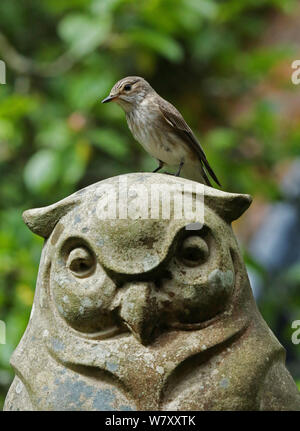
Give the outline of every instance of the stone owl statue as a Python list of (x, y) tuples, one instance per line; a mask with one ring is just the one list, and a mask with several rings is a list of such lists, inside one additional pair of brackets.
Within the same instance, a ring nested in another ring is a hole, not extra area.
[[(16, 375), (6, 398), (4, 410), (300, 410), (300, 396), (296, 386), (285, 366), (285, 351), (262, 318), (255, 304), (245, 268), (231, 225), (250, 205), (251, 197), (244, 195), (227, 193), (202, 185), (202, 192), (191, 190), (192, 181), (162, 174), (136, 174), (110, 178), (83, 189), (57, 203), (44, 208), (29, 210), (23, 214), (25, 222), (33, 232), (45, 238), (30, 322), (11, 360)], [(176, 212), (184, 200), (189, 207), (180, 218)], [(162, 193), (153, 198), (152, 191), (157, 184), (162, 186)], [(166, 197), (164, 192), (168, 186), (173, 192)], [(155, 205), (160, 205), (160, 211), (152, 211)]]

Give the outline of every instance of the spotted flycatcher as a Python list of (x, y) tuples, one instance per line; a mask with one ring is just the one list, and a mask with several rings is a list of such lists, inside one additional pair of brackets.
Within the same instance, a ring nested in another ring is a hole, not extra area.
[(214, 172), (209, 164), (202, 148), (192, 131), (180, 113), (173, 105), (162, 98), (156, 92), (145, 79), (135, 76), (131, 76), (120, 80), (113, 87), (110, 92), (109, 96), (102, 100), (102, 104), (112, 101), (116, 102), (121, 106), (125, 112), (128, 125), (134, 137), (143, 147), (149, 154), (158, 160), (159, 165), (153, 172), (160, 170), (165, 164), (171, 166), (177, 166), (178, 169), (175, 175), (179, 176), (181, 172), (184, 177), (206, 184), (211, 186), (207, 173), (211, 176), (218, 185), (220, 184)]

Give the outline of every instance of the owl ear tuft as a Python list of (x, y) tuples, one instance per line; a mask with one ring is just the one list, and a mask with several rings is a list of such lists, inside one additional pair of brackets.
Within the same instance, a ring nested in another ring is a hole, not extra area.
[(252, 197), (247, 194), (239, 194), (223, 192), (219, 190), (210, 188), (206, 188), (204, 198), (204, 203), (212, 209), (221, 217), (227, 222), (230, 223), (238, 218), (247, 210), (250, 205), (252, 201)]
[(65, 215), (74, 207), (78, 204), (78, 200), (69, 200), (65, 199), (52, 205), (45, 207), (27, 210), (22, 215), (24, 221), (30, 230), (41, 237), (48, 238), (53, 230), (58, 221)]

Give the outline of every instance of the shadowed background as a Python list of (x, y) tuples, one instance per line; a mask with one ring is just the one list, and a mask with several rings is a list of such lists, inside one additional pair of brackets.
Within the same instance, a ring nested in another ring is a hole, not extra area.
[(123, 112), (115, 104), (101, 105), (100, 100), (106, 96), (115, 81), (127, 75), (141, 75), (148, 80), (161, 96), (173, 103), (182, 113), (199, 138), (211, 164), (226, 191), (253, 194), (254, 202), (246, 214), (233, 226), (242, 247), (252, 285), (261, 313), (287, 351), (287, 366), (300, 387), (300, 346), (292, 343), (292, 322), (300, 319), (300, 123), (299, 86), (292, 84), (292, 62), (300, 56), (300, 9), (296, 1), (265, 0), (261, 2), (230, 0), (62, 0), (0, 0), (0, 59), (6, 62), (7, 85), (0, 85), (0, 319), (6, 323), (6, 345), (0, 345), (0, 407), (13, 375), (9, 359), (27, 325), (33, 298), (42, 241), (27, 229), (20, 216), (23, 210), (50, 204), (83, 187), (110, 176), (130, 172), (154, 170), (156, 163), (133, 139), (127, 127)]

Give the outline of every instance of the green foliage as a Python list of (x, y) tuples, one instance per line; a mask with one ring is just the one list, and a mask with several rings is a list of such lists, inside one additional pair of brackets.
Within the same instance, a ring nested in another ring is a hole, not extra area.
[[(281, 126), (279, 106), (263, 90), (252, 100), (246, 98), (253, 89), (270, 83), (278, 89), (288, 87), (287, 79), (281, 81), (273, 75), (282, 64), (290, 65), (293, 48), (280, 44), (260, 46), (260, 38), (272, 14), (293, 13), (295, 1), (264, 0), (259, 2), (252, 0), (139, 0), (25, 0), (0, 0), (0, 58), (7, 62), (7, 85), (0, 85), (0, 317), (7, 324), (7, 345), (0, 345), (0, 384), (2, 401), (13, 373), (8, 363), (10, 355), (18, 343), (27, 323), (32, 302), (42, 241), (31, 233), (22, 222), (21, 214), (24, 209), (48, 205), (85, 186), (106, 177), (126, 172), (153, 169), (157, 165), (134, 141), (126, 126), (123, 112), (113, 104), (101, 105), (100, 100), (105, 97), (116, 80), (128, 75), (141, 75), (150, 81), (159, 93), (178, 107), (199, 136), (209, 159), (225, 190), (249, 193), (267, 199), (278, 199), (280, 194), (274, 172), (277, 165), (299, 154), (300, 120)], [(287, 301), (296, 317), (295, 303), (300, 304), (296, 287), (293, 300), (269, 293), (262, 307), (269, 324), (274, 321), (281, 301)], [(299, 288), (299, 267), (286, 274), (288, 282)], [(8, 44), (2, 43), (1, 33), (6, 37)]]
[(58, 33), (70, 48), (70, 53), (77, 57), (80, 57), (93, 51), (102, 43), (106, 40), (110, 30), (110, 23), (109, 16), (101, 17), (98, 16), (94, 17), (83, 14), (70, 14), (60, 21), (58, 28)]

